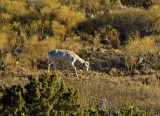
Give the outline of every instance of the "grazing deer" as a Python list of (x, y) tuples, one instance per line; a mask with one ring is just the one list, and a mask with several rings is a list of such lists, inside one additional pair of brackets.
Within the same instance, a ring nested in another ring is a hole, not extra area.
[(50, 65), (53, 64), (53, 67), (57, 74), (58, 74), (56, 67), (57, 63), (57, 61), (63, 61), (67, 63), (67, 73), (69, 77), (69, 66), (71, 66), (75, 71), (76, 76), (78, 77), (77, 71), (76, 70), (75, 63), (82, 67), (82, 68), (87, 70), (88, 71), (89, 66), (89, 62), (87, 61), (85, 61), (77, 55), (72, 51), (59, 49), (56, 49), (48, 53), (49, 60), (48, 67), (48, 73), (50, 70)]

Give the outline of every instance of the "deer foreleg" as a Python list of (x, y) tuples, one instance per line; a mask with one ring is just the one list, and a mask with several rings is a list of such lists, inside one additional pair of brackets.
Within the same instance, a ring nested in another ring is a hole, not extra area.
[(50, 65), (52, 64), (48, 63), (48, 72), (50, 72)]
[(48, 64), (48, 72), (50, 72), (50, 65), (54, 62), (49, 61)]
[(71, 66), (75, 71), (76, 77), (78, 77), (77, 71), (75, 65), (74, 67), (74, 63), (72, 63)]

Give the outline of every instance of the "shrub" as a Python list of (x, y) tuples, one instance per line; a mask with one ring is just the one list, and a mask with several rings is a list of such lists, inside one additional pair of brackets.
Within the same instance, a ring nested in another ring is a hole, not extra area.
[[(22, 67), (29, 68), (37, 68), (37, 66), (42, 60), (42, 62), (46, 62), (46, 64), (47, 66), (48, 52), (58, 47), (60, 43), (60, 41), (55, 38), (49, 38), (45, 40), (41, 41), (38, 41), (38, 37), (36, 36), (34, 36), (30, 38), (29, 39), (26, 43), (24, 48), (22, 49), (26, 52), (21, 55), (19, 59), (20, 60), (20, 64)], [(40, 68), (45, 68), (43, 67), (42, 67)], [(29, 62), (26, 62), (27, 61)], [(24, 65), (25, 64), (27, 65)]]
[(151, 6), (152, 4), (153, 6), (153, 1), (155, 0), (121, 0), (121, 3), (124, 5), (135, 7), (142, 7), (147, 8)]
[(126, 45), (125, 50), (126, 48), (125, 59), (125, 64), (127, 68), (132, 69), (137, 67), (141, 65), (145, 65), (145, 67), (148, 66), (152, 66), (152, 68), (153, 68), (157, 67), (158, 63), (157, 65), (158, 59), (158, 53), (159, 49), (157, 44), (156, 46), (156, 37), (152, 36), (148, 36), (150, 37), (146, 37), (141, 39), (139, 38), (134, 38), (136, 39), (131, 41)]
[(16, 86), (18, 85), (15, 85), (11, 87), (6, 87), (3, 91), (4, 94), (3, 95), (1, 99), (1, 105), (0, 114), (4, 116), (7, 115), (22, 115), (20, 116), (24, 115), (25, 111), (25, 107), (24, 94), (22, 87), (20, 85)]
[(138, 110), (138, 108), (136, 107), (130, 107), (127, 105), (125, 105), (122, 109), (113, 111), (114, 116), (150, 116), (150, 113), (142, 110)]
[[(120, 10), (111, 10), (107, 15), (103, 17), (97, 18), (98, 26), (101, 27), (102, 24), (110, 25), (118, 31), (120, 36), (119, 35), (121, 42), (123, 42), (125, 45), (126, 41), (127, 43), (131, 34), (137, 31), (139, 32), (140, 37), (142, 37), (154, 34), (159, 34), (159, 26), (160, 28), (159, 17), (160, 17), (158, 12), (160, 11), (159, 6), (154, 6), (146, 10), (138, 8), (128, 8)], [(99, 23), (101, 24), (98, 24)]]
[(39, 78), (37, 75), (32, 75), (29, 77), (30, 83), (25, 86), (26, 90), (26, 94), (25, 99), (26, 99), (27, 107), (31, 110), (29, 111), (31, 115), (51, 115), (57, 113), (64, 112), (65, 114), (72, 115), (76, 115), (78, 112), (80, 107), (78, 97), (78, 91), (73, 89), (73, 88), (66, 87), (64, 83), (63, 82), (59, 83), (58, 84), (58, 79), (55, 74), (51, 75), (47, 73), (43, 73)]
[(77, 115), (81, 113), (80, 108), (78, 93), (78, 91), (70, 87), (66, 87), (64, 83), (62, 82), (58, 82), (58, 77), (54, 74), (43, 73), (43, 74), (39, 76), (37, 75), (32, 75), (27, 78), (31, 81), (25, 86), (26, 90), (25, 93), (20, 85), (16, 85), (9, 87), (5, 87), (3, 90), (3, 95), (1, 99), (0, 100), (1, 101), (0, 106), (1, 106), (0, 110), (0, 114), (3, 115), (44, 115), (44, 116), (65, 114), (66, 115)]
[(98, 13), (98, 12), (106, 9), (107, 7), (107, 10), (110, 6), (115, 5), (120, 5), (121, 3), (121, 1), (119, 0), (93, 0), (95, 1), (91, 0), (60, 0), (61, 4), (68, 6), (73, 9), (76, 10), (80, 11), (86, 14), (94, 14)]
[(10, 14), (11, 14), (16, 17), (23, 16), (27, 14), (29, 12), (26, 8), (26, 6), (25, 2), (21, 1), (11, 1), (8, 6), (7, 8), (7, 12)]
[(108, 25), (102, 28), (99, 28), (98, 32), (96, 32), (95, 37), (95, 38), (99, 39), (100, 43), (102, 43), (106, 45), (110, 45), (114, 48), (118, 48), (119, 44), (120, 46), (119, 34), (117, 30), (113, 28), (111, 27), (113, 26)]
[(47, 0), (42, 0), (44, 1), (40, 1), (39, 5), (40, 9), (40, 13), (45, 16), (47, 15), (51, 15), (51, 13), (54, 17), (56, 10), (60, 5), (58, 1), (59, 0), (51, 0), (53, 1)]
[(75, 11), (71, 10), (66, 6), (62, 6), (58, 12), (57, 13), (57, 17), (58, 21), (62, 22), (61, 23), (66, 25), (68, 29), (69, 28), (74, 28), (81, 22), (85, 21), (86, 20), (84, 16), (81, 14)]
[(103, 108), (100, 108), (96, 109), (94, 104), (93, 102), (88, 110), (85, 110), (84, 115), (87, 116), (109, 116), (109, 109), (105, 108), (101, 109)]
[(52, 21), (52, 28), (53, 34), (54, 36), (62, 38), (61, 40), (64, 41), (64, 38), (66, 34), (67, 29), (66, 29), (64, 25), (61, 24), (57, 21)]

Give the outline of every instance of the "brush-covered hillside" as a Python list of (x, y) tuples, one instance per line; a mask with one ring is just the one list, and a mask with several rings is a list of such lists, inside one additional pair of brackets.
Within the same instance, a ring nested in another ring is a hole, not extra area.
[[(125, 104), (132, 106), (137, 106), (142, 110), (148, 111), (152, 115), (160, 115), (160, 44), (160, 0), (0, 0), (0, 85), (3, 86), (6, 84), (10, 85), (16, 85), (20, 84), (22, 88), (29, 83), (28, 76), (34, 73), (40, 75), (47, 70), (48, 62), (48, 52), (54, 49), (65, 49), (73, 51), (86, 61), (89, 57), (90, 67), (87, 73), (77, 66), (79, 77), (75, 77), (74, 71), (70, 67), (70, 77), (67, 76), (67, 68), (66, 63), (60, 61), (57, 66), (59, 73), (59, 80), (65, 82), (67, 86), (73, 87), (79, 90), (79, 98), (82, 109), (88, 107), (93, 101), (97, 106), (100, 102), (105, 100), (105, 107), (109, 108), (111, 112), (121, 107)], [(51, 67), (51, 73), (54, 73), (52, 66)], [(3, 96), (3, 91), (0, 95)]]

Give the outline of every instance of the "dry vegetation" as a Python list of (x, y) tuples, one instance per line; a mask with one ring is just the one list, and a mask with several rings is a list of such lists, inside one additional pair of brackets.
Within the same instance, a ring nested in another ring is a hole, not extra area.
[(62, 76), (62, 80), (68, 85), (72, 86), (75, 88), (79, 89), (80, 95), (80, 101), (83, 107), (85, 107), (92, 103), (93, 101), (98, 105), (104, 98), (108, 101), (107, 102), (103, 101), (104, 102), (106, 107), (110, 108), (112, 110), (117, 109), (121, 107), (125, 104), (127, 104), (133, 106), (137, 106), (141, 109), (144, 109), (151, 112), (152, 115), (160, 115), (160, 111), (159, 113), (160, 107), (159, 108), (160, 102), (159, 103), (160, 97), (159, 95), (160, 93), (159, 87), (160, 85), (159, 81), (155, 75), (143, 76), (137, 76), (130, 78), (129, 76), (121, 77), (123, 76), (116, 77), (110, 76), (104, 73), (93, 72), (91, 71), (90, 70), (89, 74), (83, 74), (78, 78), (70, 77), (66, 77)]
[(60, 79), (64, 80), (67, 85), (72, 86), (79, 89), (80, 95), (80, 100), (83, 107), (87, 106), (96, 98), (100, 99), (107, 98), (107, 108), (116, 109), (125, 104), (134, 105), (151, 112), (152, 115), (160, 115), (160, 82), (159, 84), (160, 76), (160, 0), (144, 0), (140, 1), (134, 0), (95, 0), (93, 3), (93, 0), (17, 0), (0, 0), (0, 86), (5, 83), (10, 85), (15, 84), (20, 84), (25, 85), (27, 82), (26, 76), (32, 73), (40, 73), (47, 69), (48, 58), (47, 53), (55, 48), (72, 50), (83, 58), (85, 59), (90, 55), (90, 72), (87, 74), (79, 70), (80, 76), (79, 78), (67, 77), (65, 75), (66, 64), (60, 63), (59, 67), (61, 74)]

